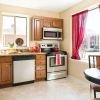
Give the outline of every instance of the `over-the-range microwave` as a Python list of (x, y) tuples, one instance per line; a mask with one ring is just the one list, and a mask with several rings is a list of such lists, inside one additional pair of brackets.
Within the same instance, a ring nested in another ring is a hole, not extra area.
[(58, 28), (53, 28), (43, 27), (43, 34), (42, 32), (43, 39), (54, 40), (62, 40), (62, 29)]

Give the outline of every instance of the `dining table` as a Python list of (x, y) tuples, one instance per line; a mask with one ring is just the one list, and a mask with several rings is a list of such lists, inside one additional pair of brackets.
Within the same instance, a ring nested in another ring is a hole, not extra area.
[(87, 68), (86, 70), (85, 68), (84, 74), (86, 79), (91, 82), (97, 84), (99, 84), (100, 86), (100, 69), (96, 68)]

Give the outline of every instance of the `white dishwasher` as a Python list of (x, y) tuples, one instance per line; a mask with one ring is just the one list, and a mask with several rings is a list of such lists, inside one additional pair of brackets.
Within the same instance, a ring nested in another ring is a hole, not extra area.
[(13, 85), (18, 85), (28, 83), (34, 82), (35, 78), (35, 55), (23, 55), (25, 56), (22, 55), (20, 56), (14, 56), (13, 59)]

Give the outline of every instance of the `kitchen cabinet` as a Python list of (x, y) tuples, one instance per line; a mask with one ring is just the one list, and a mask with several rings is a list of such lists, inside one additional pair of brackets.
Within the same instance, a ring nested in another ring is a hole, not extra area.
[[(32, 23), (31, 32), (31, 40), (33, 40), (40, 41), (42, 38), (42, 33), (43, 27), (57, 28), (59, 28), (63, 29), (63, 19), (56, 18), (44, 17), (33, 17), (32, 20), (31, 25)], [(63, 34), (62, 33), (62, 35), (63, 35)]]
[(11, 85), (12, 83), (12, 58), (10, 57), (0, 57), (0, 86), (7, 85)]
[(52, 20), (49, 18), (44, 18), (43, 21), (43, 27), (52, 27)]
[(46, 78), (46, 55), (44, 54), (37, 54), (36, 57), (36, 66), (35, 71), (36, 75), (35, 73), (35, 79), (38, 80), (45, 80)]
[(44, 18), (43, 21), (43, 27), (47, 27), (56, 28), (63, 28), (63, 19), (51, 18)]
[(35, 17), (37, 18), (32, 18), (32, 40), (41, 40), (42, 38), (42, 19), (39, 17)]

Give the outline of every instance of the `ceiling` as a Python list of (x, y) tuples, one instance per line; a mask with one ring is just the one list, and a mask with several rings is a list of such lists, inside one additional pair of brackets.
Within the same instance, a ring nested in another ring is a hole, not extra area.
[(30, 8), (44, 10), (49, 11), (60, 12), (74, 5), (75, 4), (79, 3), (79, 2), (83, 0), (0, 0), (0, 4), (4, 4), (16, 6), (27, 8)]

